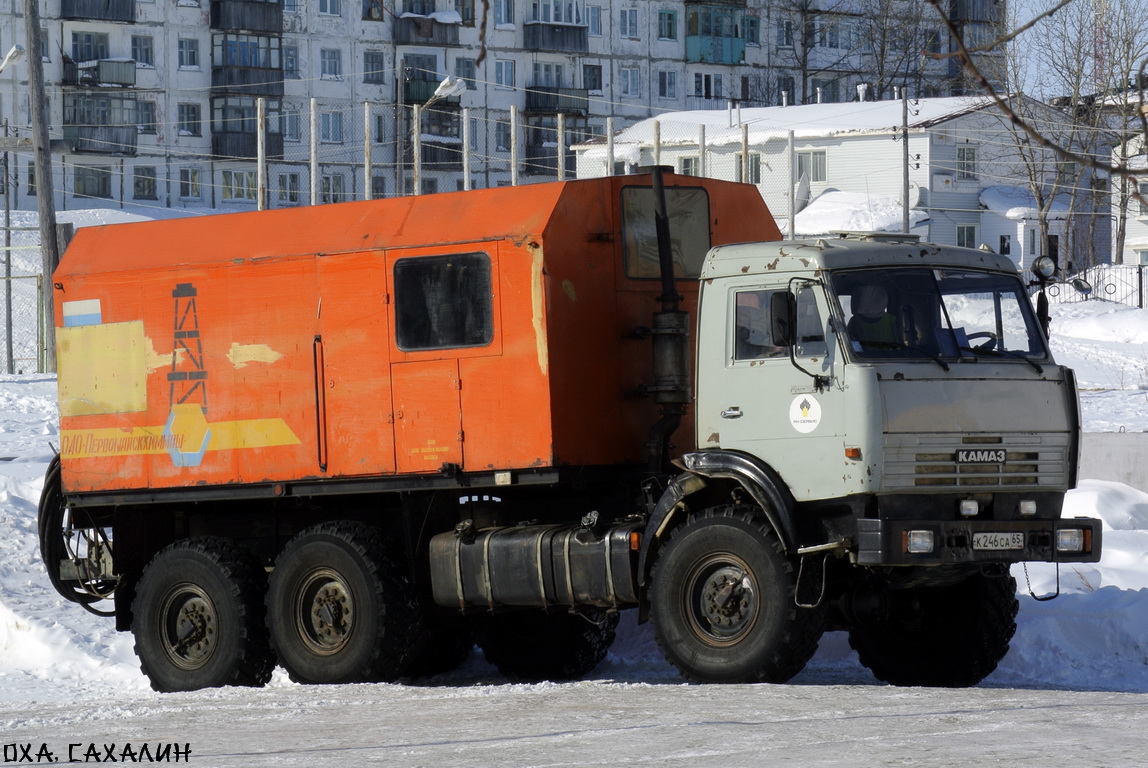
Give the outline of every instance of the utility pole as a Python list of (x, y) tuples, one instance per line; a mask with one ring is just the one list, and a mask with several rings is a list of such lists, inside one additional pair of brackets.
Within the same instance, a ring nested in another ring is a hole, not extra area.
[(39, 0), (24, 0), (24, 10), (28, 61), (29, 93), (31, 104), (31, 128), (36, 179), (36, 191), (43, 269), (43, 292), (45, 340), (44, 359), (45, 372), (56, 372), (56, 353), (53, 274), (60, 260), (57, 235), (45, 89), (39, 6)]
[(903, 170), (902, 205), (903, 210), (902, 225), (902, 231), (906, 234), (910, 232), (909, 198), (910, 183), (909, 173), (908, 118), (908, 106), (907, 87), (902, 87), (902, 136)]

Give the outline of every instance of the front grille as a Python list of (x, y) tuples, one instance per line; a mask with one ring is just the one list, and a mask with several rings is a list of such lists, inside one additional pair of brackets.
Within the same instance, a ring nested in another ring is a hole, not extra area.
[[(885, 460), (883, 489), (887, 490), (921, 488), (948, 488), (966, 490), (1065, 487), (1068, 480), (1070, 435), (1063, 433), (988, 436), (891, 434), (884, 437)], [(991, 458), (980, 461), (958, 462), (958, 452), (972, 448), (974, 454)], [(997, 461), (999, 451), (1004, 451), (1004, 461)]]

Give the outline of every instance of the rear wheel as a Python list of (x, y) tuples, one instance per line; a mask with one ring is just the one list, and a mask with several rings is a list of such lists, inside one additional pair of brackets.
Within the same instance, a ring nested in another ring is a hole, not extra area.
[(350, 683), (394, 680), (402, 674), (419, 634), (420, 617), (412, 586), (394, 560), (387, 555), (381, 531), (355, 522), (324, 523), (303, 531), (290, 541), (278, 558), (270, 579), (267, 597), (267, 612), (271, 641), (279, 660), (294, 681), (306, 683)]
[(910, 686), (965, 687), (974, 685), (994, 671), (1009, 649), (1009, 642), (1015, 632), (1018, 607), (1015, 581), (1004, 568), (997, 572), (976, 574), (954, 585), (906, 591), (876, 618), (851, 629), (849, 635), (850, 644), (858, 653), (860, 661), (879, 679), (895, 685)]
[(595, 612), (590, 614), (550, 613), (539, 611), (524, 611), (485, 617), (477, 621), (475, 627), (476, 642), (483, 649), (485, 658), (507, 677), (529, 682), (548, 680), (561, 681), (580, 678), (595, 668), (605, 657), (614, 640), (619, 617), (616, 613)]
[(261, 686), (269, 680), (274, 664), (265, 629), (262, 598), (266, 583), (265, 573), (258, 563), (224, 538), (204, 537), (177, 542), (158, 553), (143, 571), (134, 598), (132, 631), (143, 671), (157, 691), (182, 691), (229, 685)]
[(707, 510), (676, 529), (655, 564), (651, 576), (651, 614), (656, 640), (668, 660), (687, 678), (699, 682), (725, 683), (784, 682), (799, 673), (816, 649), (823, 629), (824, 615), (820, 609), (799, 608), (796, 604), (794, 567), (768, 523), (754, 517), (750, 507), (725, 506)]

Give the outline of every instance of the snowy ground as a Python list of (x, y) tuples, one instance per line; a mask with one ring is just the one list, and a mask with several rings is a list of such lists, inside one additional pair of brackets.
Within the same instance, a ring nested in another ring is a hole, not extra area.
[[(203, 766), (349, 764), (483, 766), (638, 764), (749, 766), (787, 762), (794, 765), (1049, 765), (1141, 764), (1148, 734), (1148, 494), (1120, 484), (1086, 480), (1071, 494), (1066, 515), (1097, 515), (1105, 521), (1104, 558), (1100, 564), (1061, 569), (1059, 599), (1041, 603), (1029, 596), (1024, 570), (1016, 569), (1022, 607), (1009, 656), (980, 687), (962, 691), (891, 688), (874, 682), (839, 634), (827, 635), (816, 658), (792, 684), (781, 686), (685, 686), (656, 651), (648, 628), (626, 621), (612, 653), (589, 682), (516, 686), (506, 682), (476, 654), (459, 670), (421, 685), (297, 686), (278, 672), (269, 687), (258, 691), (233, 689), (162, 695), (151, 692), (133, 656), (131, 637), (58, 597), (47, 582), (36, 544), (35, 511), (44, 470), (56, 442), (54, 378), (47, 376), (0, 376), (0, 717), (1, 765), (51, 751), (58, 760), (96, 755), (107, 761), (106, 745), (117, 744), (115, 755), (168, 741), (190, 746), (192, 760)], [(1087, 430), (1148, 431), (1148, 312), (1095, 302), (1054, 307), (1054, 348), (1059, 360), (1077, 368)], [(1029, 567), (1031, 590), (1041, 596), (1057, 587), (1054, 567)]]

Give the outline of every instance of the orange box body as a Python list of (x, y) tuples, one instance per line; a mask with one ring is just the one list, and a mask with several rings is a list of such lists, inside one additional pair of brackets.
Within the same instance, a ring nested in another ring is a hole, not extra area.
[[(658, 310), (659, 280), (627, 278), (623, 265), (620, 191), (627, 186), (650, 186), (649, 177), (627, 176), (280, 210), (80, 229), (54, 275), (64, 490), (79, 493), (434, 473), (442, 471), (482, 472), (644, 461), (647, 433), (658, 416), (655, 404), (631, 394), (651, 377), (651, 342), (625, 337)], [(396, 341), (395, 264), (400, 260), (482, 253), (489, 257), (492, 316), (489, 343), (448, 349), (402, 349)], [(755, 187), (669, 175), (665, 185), (702, 188), (708, 196), (711, 245), (781, 237)], [(696, 308), (697, 282), (679, 280), (685, 310)], [(678, 433), (679, 448), (693, 439)]]

